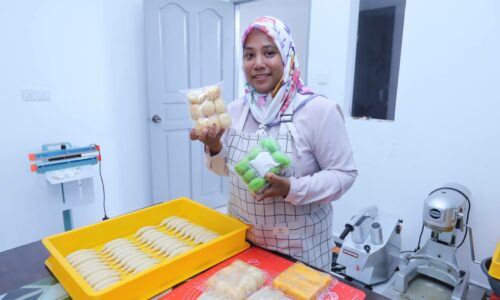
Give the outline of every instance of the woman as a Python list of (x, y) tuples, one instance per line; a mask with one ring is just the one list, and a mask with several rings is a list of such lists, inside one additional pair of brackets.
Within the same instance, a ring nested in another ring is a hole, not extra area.
[[(304, 87), (299, 78), (300, 73), (294, 45), (289, 28), (281, 21), (272, 17), (260, 17), (251, 24), (243, 35), (243, 68), (246, 78), (246, 94), (228, 105), (228, 111), (233, 120), (232, 127), (225, 132), (214, 125), (199, 135), (192, 131), (190, 139), (204, 142), (209, 170), (223, 176), (229, 176), (230, 190), (228, 213), (251, 225), (246, 238), (253, 244), (289, 255), (316, 267), (329, 271), (331, 264), (331, 250), (333, 246), (332, 228), (333, 212), (330, 202), (339, 198), (351, 187), (357, 174), (350, 145), (346, 133), (340, 106)], [(275, 137), (283, 151), (292, 158), (292, 165), (279, 175), (269, 173), (265, 176), (271, 185), (258, 195), (252, 194), (232, 168), (240, 160), (264, 137)]]

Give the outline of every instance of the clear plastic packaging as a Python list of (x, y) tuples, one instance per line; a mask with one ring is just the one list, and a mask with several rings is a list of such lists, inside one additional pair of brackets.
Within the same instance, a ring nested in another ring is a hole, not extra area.
[(197, 299), (198, 300), (232, 300), (225, 297), (216, 295), (209, 292), (204, 292), (204, 293), (200, 295)]
[(268, 186), (268, 183), (265, 177), (267, 173), (279, 174), (282, 170), (291, 165), (291, 160), (287, 155), (280, 151), (280, 148), (277, 142), (272, 138), (266, 138), (261, 140), (259, 144), (250, 151), (244, 158), (234, 165), (234, 170), (242, 179), (247, 185), (250, 191), (254, 193), (260, 193), (264, 188)]
[(247, 300), (292, 300), (292, 299), (288, 297), (279, 290), (273, 288), (269, 286), (265, 286), (256, 292), (251, 295)]
[(219, 83), (195, 89), (183, 90), (186, 96), (186, 100), (189, 107), (189, 112), (193, 122), (193, 127), (198, 135), (202, 134), (204, 129), (216, 125), (218, 131), (222, 128), (226, 129), (230, 127), (232, 121), (230, 116), (226, 110), (226, 106), (221, 93), (221, 86), (222, 82)]
[(206, 281), (204, 293), (197, 299), (220, 299), (243, 300), (259, 289), (264, 283), (268, 275), (263, 271), (255, 267), (240, 260), (235, 260), (233, 263), (214, 274)]
[(280, 290), (288, 296), (298, 300), (319, 300), (324, 299), (333, 284), (335, 283), (333, 277), (325, 273), (313, 269), (299, 262), (293, 265), (283, 272), (278, 275), (272, 282), (273, 287)]

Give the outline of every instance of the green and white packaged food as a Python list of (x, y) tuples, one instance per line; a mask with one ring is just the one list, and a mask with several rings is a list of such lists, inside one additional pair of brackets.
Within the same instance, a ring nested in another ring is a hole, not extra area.
[(279, 174), (283, 169), (291, 165), (291, 159), (285, 153), (281, 152), (278, 143), (272, 138), (266, 138), (261, 140), (259, 144), (253, 148), (251, 150), (244, 158), (234, 165), (234, 170), (247, 185), (250, 191), (254, 193), (259, 193), (269, 184), (265, 177), (267, 173)]

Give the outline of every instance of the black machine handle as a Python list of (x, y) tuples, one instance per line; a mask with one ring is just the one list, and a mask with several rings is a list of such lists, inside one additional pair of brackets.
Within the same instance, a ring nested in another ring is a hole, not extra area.
[(350, 224), (346, 224), (345, 227), (344, 231), (343, 231), (339, 237), (342, 240), (344, 240), (347, 235), (354, 230), (354, 227)]

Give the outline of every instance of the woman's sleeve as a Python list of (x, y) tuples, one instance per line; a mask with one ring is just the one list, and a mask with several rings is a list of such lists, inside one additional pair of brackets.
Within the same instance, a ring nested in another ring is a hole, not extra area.
[(329, 106), (328, 111), (324, 115), (318, 126), (315, 125), (310, 137), (305, 137), (309, 142), (311, 149), (320, 169), (318, 172), (298, 178), (290, 177), (290, 190), (285, 201), (298, 205), (316, 202), (328, 202), (339, 199), (352, 185), (358, 173), (353, 159), (353, 155), (346, 131), (343, 116), (340, 107), (336, 104)]

